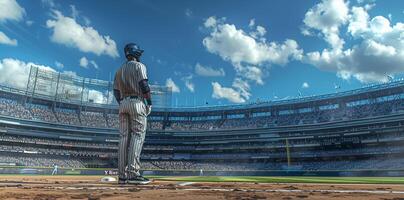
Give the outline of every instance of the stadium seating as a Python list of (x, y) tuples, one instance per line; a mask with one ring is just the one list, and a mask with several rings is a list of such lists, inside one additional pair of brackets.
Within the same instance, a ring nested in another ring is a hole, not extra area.
[[(234, 119), (222, 119), (198, 121), (172, 121), (168, 122), (151, 120), (148, 125), (149, 130), (189, 131), (208, 130), (219, 130), (248, 128), (252, 129), (257, 128), (277, 127), (281, 126), (304, 125), (340, 121), (346, 121), (363, 118), (380, 116), (403, 112), (404, 108), (403, 103), (399, 100), (393, 100), (391, 101), (378, 103), (370, 105), (360, 105), (341, 109), (321, 110), (298, 114), (294, 113), (273, 116), (257, 117), (253, 117)], [(119, 122), (118, 114), (106, 114), (99, 112), (83, 111), (64, 108), (56, 108), (52, 110), (49, 106), (34, 104), (24, 104), (14, 99), (1, 97), (0, 100), (0, 115), (10, 116), (23, 119), (37, 120), (46, 122), (91, 127), (101, 127), (118, 128)]]
[[(234, 110), (223, 110), (219, 107), (213, 109), (211, 117), (208, 111), (201, 112), (197, 111), (173, 113), (163, 111), (152, 113), (148, 120), (146, 140), (141, 158), (142, 168), (153, 170), (195, 170), (232, 171), (265, 170), (287, 170), (291, 168), (305, 170), (351, 170), (404, 169), (404, 149), (401, 145), (404, 139), (404, 103), (402, 96), (396, 97), (379, 97), (372, 100), (357, 100), (352, 96), (345, 97), (352, 102), (335, 103), (336, 99), (327, 99), (334, 104), (309, 108), (293, 108), (292, 104), (283, 106), (281, 110), (257, 111), (257, 107)], [(89, 167), (116, 167), (118, 140), (119, 116), (116, 108), (54, 102), (48, 99), (38, 99), (0, 91), (0, 163), (6, 163), (25, 166), (41, 166), (50, 167), (56, 164), (62, 167), (74, 168)], [(365, 98), (371, 94), (363, 94)], [(184, 117), (178, 117), (181, 113)]]
[(81, 113), (80, 111), (80, 116), (81, 122), (83, 126), (94, 127), (107, 127), (107, 124), (106, 119), (103, 114), (104, 113), (94, 112), (90, 112), (82, 111)]

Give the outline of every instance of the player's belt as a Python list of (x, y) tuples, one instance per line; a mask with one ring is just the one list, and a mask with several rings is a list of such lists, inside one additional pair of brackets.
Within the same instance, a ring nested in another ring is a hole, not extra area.
[(135, 99), (142, 99), (138, 96), (128, 96), (124, 98)]

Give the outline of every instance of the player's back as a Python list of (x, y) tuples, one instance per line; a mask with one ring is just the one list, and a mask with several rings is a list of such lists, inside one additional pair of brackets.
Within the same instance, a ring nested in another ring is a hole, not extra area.
[(132, 96), (140, 96), (142, 95), (141, 90), (138, 83), (142, 80), (147, 78), (146, 71), (146, 67), (142, 63), (135, 61), (128, 61), (121, 66), (116, 73), (114, 83), (114, 88), (118, 89), (121, 93), (121, 97)]

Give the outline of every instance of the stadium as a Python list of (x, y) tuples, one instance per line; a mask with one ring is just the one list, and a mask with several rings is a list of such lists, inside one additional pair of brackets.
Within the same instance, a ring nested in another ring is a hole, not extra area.
[(0, 199), (67, 200), (77, 199), (98, 200), (138, 199), (145, 200), (292, 200), (296, 199), (331, 200), (404, 200), (404, 0), (318, 0), (310, 1), (288, 0), (261, 1), (225, 0), (211, 1), (167, 0), (126, 0), (114, 1), (86, 0), (0, 0)]
[[(404, 119), (404, 79), (381, 84), (368, 86), (354, 90), (294, 99), (222, 106), (184, 107), (170, 107), (170, 88), (153, 86), (152, 93), (158, 104), (148, 118), (147, 134), (142, 154), (142, 168), (143, 174), (164, 182), (171, 179), (178, 181), (219, 181), (237, 177), (241, 182), (245, 176), (254, 182), (328, 182), (329, 177), (344, 177), (340, 179), (334, 178), (334, 182), (351, 183), (403, 183), (399, 177), (404, 176), (404, 137), (403, 133)], [(74, 76), (47, 71), (32, 67), (26, 88), (15, 88), (3, 85), (0, 92), (0, 174), (43, 175), (50, 175), (54, 165), (60, 166), (58, 175), (75, 175), (83, 177), (95, 177), (115, 174), (117, 165), (117, 146), (119, 137), (117, 104), (110, 98), (111, 82)], [(363, 180), (357, 177), (376, 177)], [(303, 177), (317, 177), (318, 181), (308, 178)], [(292, 176), (292, 180), (280, 178)], [(266, 179), (274, 176), (279, 178)], [(279, 188), (272, 191), (277, 193)]]

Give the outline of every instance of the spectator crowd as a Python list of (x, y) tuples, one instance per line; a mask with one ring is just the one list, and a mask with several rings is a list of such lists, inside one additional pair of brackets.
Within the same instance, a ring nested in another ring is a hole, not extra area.
[[(302, 112), (295, 110), (288, 110), (288, 112), (281, 112), (264, 116), (244, 116), (237, 118), (225, 118), (205, 120), (149, 120), (148, 126), (149, 130), (195, 131), (202, 130), (209, 130), (257, 128), (277, 127), (282, 126), (291, 126), (322, 123), (336, 121), (357, 119), (385, 115), (404, 111), (404, 103), (400, 100), (392, 100), (388, 101), (370, 104), (354, 105), (348, 105), (343, 108), (336, 108), (320, 109)], [(100, 128), (118, 128), (119, 124), (119, 117), (117, 113), (110, 113), (113, 111), (107, 109), (94, 111), (69, 108), (52, 107), (51, 105), (46, 105), (30, 103), (24, 103), (12, 98), (0, 97), (0, 115), (9, 116), (24, 119), (36, 120), (54, 123), (58, 123), (70, 125)]]
[[(322, 137), (315, 138), (302, 137), (289, 140), (287, 146), (285, 138), (299, 136), (300, 132), (292, 133), (271, 133), (270, 137), (277, 137), (282, 139), (262, 140), (263, 136), (259, 134), (240, 135), (204, 136), (197, 137), (205, 141), (226, 140), (230, 141), (249, 140), (253, 142), (220, 144), (216, 143), (200, 145), (155, 145), (146, 144), (143, 148), (147, 151), (142, 154), (142, 166), (146, 169), (185, 170), (215, 170), (224, 171), (247, 170), (281, 170), (290, 167), (283, 161), (286, 156), (286, 147), (299, 147), (310, 148), (344, 143), (357, 144), (367, 141), (375, 141), (392, 142), (397, 139), (403, 141), (404, 133), (386, 133), (382, 135), (370, 134), (346, 136), (342, 137), (343, 133), (336, 133), (337, 137), (327, 137), (322, 133)], [(271, 127), (277, 127), (324, 123), (328, 122), (366, 118), (397, 113), (404, 110), (403, 102), (399, 99), (370, 104), (348, 105), (343, 108), (321, 109), (302, 113), (293, 111), (285, 113), (278, 113), (265, 116), (242, 115), (238, 118), (226, 118), (190, 121), (184, 120), (149, 120), (148, 129), (154, 134), (164, 131), (183, 133), (190, 131), (200, 131), (242, 129), (253, 129)], [(32, 166), (52, 166), (56, 164), (62, 167), (86, 167), (97, 158), (116, 160), (117, 156), (117, 144), (105, 142), (89, 142), (40, 138), (17, 136), (2, 134), (0, 138), (0, 163), (13, 163), (17, 165)], [(367, 169), (401, 169), (404, 165), (404, 158), (392, 156), (404, 154), (404, 147), (398, 146), (378, 146), (368, 147), (359, 148), (350, 148), (296, 151), (291, 151), (292, 165), (300, 169), (309, 170), (336, 170)], [(119, 122), (119, 117), (116, 111), (92, 108), (84, 109), (25, 102), (8, 97), (0, 97), (0, 115), (22, 119), (53, 123), (96, 128), (118, 128)], [(257, 149), (268, 146), (279, 150), (275, 151), (246, 151), (239, 153), (224, 153), (226, 149)], [(322, 160), (331, 155), (336, 157), (353, 156), (349, 159), (341, 160)], [(175, 150), (193, 150), (193, 153), (174, 154)], [(368, 159), (353, 159), (358, 155), (367, 155)], [(311, 158), (305, 161), (293, 160), (293, 158)], [(274, 161), (268, 162), (269, 158), (279, 158), (280, 162)], [(257, 157), (264, 157), (266, 161), (257, 162)], [(154, 140), (167, 140), (163, 136)], [(221, 150), (215, 153), (211, 152), (215, 150)], [(203, 153), (206, 149), (210, 153)], [(199, 148), (201, 152), (195, 153)], [(164, 119), (170, 119), (168, 115)], [(249, 160), (255, 162), (245, 162)]]

